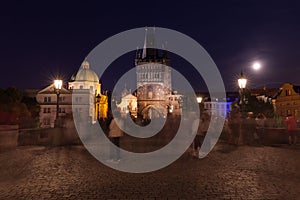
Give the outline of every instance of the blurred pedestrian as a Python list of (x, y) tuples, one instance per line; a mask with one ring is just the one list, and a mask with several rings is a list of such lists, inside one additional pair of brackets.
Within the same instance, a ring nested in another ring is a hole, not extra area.
[[(193, 156), (197, 157), (198, 159), (199, 155), (200, 148), (203, 142), (208, 130), (210, 122), (210, 117), (207, 113), (203, 113), (200, 115), (200, 119), (199, 122), (198, 127), (195, 138), (194, 139), (194, 149)], [(198, 120), (195, 120), (195, 122), (198, 122)], [(195, 127), (195, 124), (192, 126)]]
[(115, 162), (119, 162), (121, 158), (120, 155), (120, 139), (124, 134), (121, 128), (119, 128), (124, 126), (124, 122), (119, 111), (115, 111), (113, 117), (109, 126), (109, 135), (108, 135), (114, 145), (115, 146), (111, 146), (110, 155), (110, 161)]
[(267, 119), (265, 115), (263, 113), (259, 113), (255, 119), (256, 123), (256, 132), (254, 134), (254, 140), (257, 144), (261, 144), (261, 138), (265, 137), (264, 136), (265, 124), (266, 119)]
[(235, 112), (237, 113), (231, 113), (229, 119), (229, 126), (231, 130), (232, 134), (231, 135), (232, 138), (230, 140), (230, 144), (237, 145), (239, 144), (240, 133), (241, 129), (241, 119), (240, 121), (241, 116), (239, 112)]
[(286, 118), (284, 122), (285, 122), (287, 129), (288, 135), (289, 145), (296, 144), (297, 142), (297, 124), (295, 116), (292, 116), (290, 113)]

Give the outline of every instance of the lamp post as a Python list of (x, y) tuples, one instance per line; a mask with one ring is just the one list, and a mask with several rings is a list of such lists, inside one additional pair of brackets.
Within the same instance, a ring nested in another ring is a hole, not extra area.
[(242, 116), (239, 126), (239, 136), (237, 142), (237, 144), (243, 144), (244, 142), (244, 134), (245, 134), (243, 130), (243, 125), (244, 121), (243, 119), (245, 115), (245, 89), (247, 84), (247, 80), (243, 74), (243, 72), (242, 71), (238, 80), (238, 84), (240, 89), (240, 101), (239, 101), (241, 108), (240, 113), (241, 111), (241, 118)]
[(99, 121), (100, 117), (100, 105), (101, 101), (100, 103), (101, 99), (101, 95), (99, 93), (96, 97), (96, 106), (97, 118)]
[(240, 90), (240, 101), (242, 114), (245, 110), (244, 111), (245, 102), (245, 89), (247, 84), (247, 80), (243, 74), (243, 73), (242, 71), (239, 80), (238, 78), (238, 83)]
[(203, 112), (203, 107), (202, 100), (203, 102), (203, 97), (199, 96), (196, 98), (198, 104), (200, 113), (201, 113), (202, 110)]
[(59, 117), (58, 115), (59, 111), (59, 98), (62, 87), (62, 82), (63, 84), (62, 80), (54, 80), (54, 89), (57, 96), (56, 109), (56, 123), (55, 123), (57, 127), (58, 116)]

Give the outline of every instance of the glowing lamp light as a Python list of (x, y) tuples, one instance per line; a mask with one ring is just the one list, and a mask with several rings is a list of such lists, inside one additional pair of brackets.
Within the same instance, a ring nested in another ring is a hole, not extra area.
[(242, 89), (246, 88), (247, 80), (243, 75), (243, 73), (241, 73), (241, 75), (239, 79), (238, 80), (238, 84), (240, 89)]
[(197, 103), (201, 103), (203, 98), (201, 97), (197, 97)]
[(60, 90), (62, 87), (62, 80), (54, 80), (54, 85), (55, 89)]
[(174, 108), (173, 104), (172, 106), (171, 104), (169, 111), (169, 113), (172, 113)]

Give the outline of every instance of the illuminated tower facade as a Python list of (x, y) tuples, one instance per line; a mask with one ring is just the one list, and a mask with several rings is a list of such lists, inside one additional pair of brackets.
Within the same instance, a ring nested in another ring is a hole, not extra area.
[(171, 94), (172, 89), (171, 82), (171, 72), (170, 61), (168, 53), (166, 50), (158, 50), (156, 45), (155, 36), (155, 28), (151, 29), (146, 29), (145, 35), (144, 46), (142, 50), (137, 52), (135, 61), (137, 77), (137, 98), (138, 114), (145, 118), (150, 118), (162, 116), (166, 116), (167, 112), (167, 96)]

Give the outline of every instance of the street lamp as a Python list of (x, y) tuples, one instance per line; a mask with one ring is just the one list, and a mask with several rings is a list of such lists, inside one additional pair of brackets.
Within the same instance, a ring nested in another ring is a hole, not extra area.
[(100, 117), (100, 110), (101, 96), (99, 93), (96, 97), (96, 106), (97, 118), (99, 121)]
[(59, 98), (62, 87), (62, 82), (63, 84), (62, 80), (54, 80), (54, 89), (57, 96), (56, 113), (56, 126), (57, 124), (59, 109)]
[(197, 103), (200, 104), (202, 102), (203, 98), (201, 97), (197, 97)]
[(241, 97), (240, 101), (241, 107), (242, 109), (241, 109), (243, 113), (244, 109), (243, 108), (244, 108), (245, 100), (245, 89), (247, 84), (247, 80), (243, 74), (243, 73), (242, 71), (239, 80), (238, 78), (238, 83), (240, 90), (240, 97), (241, 95), (240, 99)]
[(247, 80), (244, 76), (242, 71), (240, 77), (238, 80), (238, 84), (240, 89), (242, 89), (242, 90), (246, 88)]

